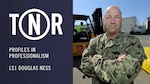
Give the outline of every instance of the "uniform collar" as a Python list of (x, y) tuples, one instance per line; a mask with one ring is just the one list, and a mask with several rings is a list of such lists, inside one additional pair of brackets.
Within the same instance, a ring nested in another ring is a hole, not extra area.
[(104, 33), (102, 39), (101, 37), (101, 41), (105, 46), (105, 48), (110, 47), (114, 45), (120, 45), (120, 37), (121, 37), (123, 33), (122, 32), (118, 32), (120, 33), (113, 39), (109, 39), (106, 34), (107, 33)]

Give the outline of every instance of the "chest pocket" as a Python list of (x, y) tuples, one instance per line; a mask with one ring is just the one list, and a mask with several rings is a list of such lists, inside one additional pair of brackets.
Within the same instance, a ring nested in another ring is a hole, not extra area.
[(100, 51), (102, 52), (100, 53), (102, 56), (113, 60), (114, 59), (118, 58), (118, 57), (121, 53), (119, 48), (115, 46), (116, 47), (112, 47), (106, 48)]
[(103, 49), (103, 44), (101, 43), (99, 44), (97, 44), (96, 48), (95, 51), (96, 49), (96, 54), (102, 55)]
[(106, 57), (113, 60), (114, 59), (118, 58), (118, 57), (122, 52), (123, 47), (122, 49), (123, 45), (122, 44), (118, 45), (115, 44), (110, 46), (103, 48), (105, 49), (101, 49), (100, 53), (101, 52), (100, 54), (104, 57)]
[(108, 58), (114, 60), (112, 59), (117, 59), (120, 54), (123, 53), (124, 45), (122, 41), (120, 40), (122, 39), (118, 39), (116, 40), (112, 40), (113, 45), (112, 43), (112, 45), (107, 47), (105, 51), (104, 49), (104, 54), (103, 55)]

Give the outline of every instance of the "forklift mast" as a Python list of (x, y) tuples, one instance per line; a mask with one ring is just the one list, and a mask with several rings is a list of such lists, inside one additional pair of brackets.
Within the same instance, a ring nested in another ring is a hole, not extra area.
[(96, 8), (92, 15), (94, 24), (94, 34), (98, 35), (104, 33), (103, 27), (102, 16), (102, 9), (100, 8)]

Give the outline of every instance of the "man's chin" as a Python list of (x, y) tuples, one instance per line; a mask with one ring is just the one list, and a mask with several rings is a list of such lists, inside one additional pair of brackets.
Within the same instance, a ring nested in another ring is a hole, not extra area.
[(117, 31), (113, 30), (115, 31), (110, 31), (107, 33), (112, 34), (117, 34), (119, 32)]

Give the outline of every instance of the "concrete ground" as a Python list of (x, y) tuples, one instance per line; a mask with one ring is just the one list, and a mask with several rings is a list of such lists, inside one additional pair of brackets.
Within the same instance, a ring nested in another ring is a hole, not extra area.
[(139, 39), (144, 47), (150, 47), (150, 35), (133, 35), (136, 36), (138, 39), (139, 37)]
[[(73, 69), (73, 84), (92, 84), (92, 79), (87, 77), (83, 78), (84, 74), (79, 70), (75, 67)], [(146, 71), (142, 70), (139, 74), (134, 81), (134, 84), (150, 84), (150, 73), (149, 75)], [(136, 37), (140, 39), (141, 42), (144, 47), (150, 47), (150, 35), (135, 35)]]

